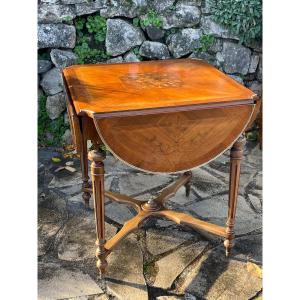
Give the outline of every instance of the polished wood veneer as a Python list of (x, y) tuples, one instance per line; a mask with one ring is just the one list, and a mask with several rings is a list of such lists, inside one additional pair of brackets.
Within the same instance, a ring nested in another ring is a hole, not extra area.
[(95, 119), (95, 123), (102, 140), (117, 157), (127, 163), (139, 169), (154, 172), (163, 172), (167, 173), (178, 172), (188, 170), (208, 162), (217, 156), (230, 146), (234, 141), (244, 130), (253, 112), (254, 105), (238, 105), (219, 108), (214, 108), (181, 112), (166, 113), (149, 115)]
[[(243, 133), (257, 113), (257, 96), (251, 91), (210, 65), (200, 60), (183, 59), (162, 61), (72, 66), (63, 70), (64, 83), (67, 94), (67, 104), (74, 144), (81, 157), (83, 185), (83, 198), (87, 207), (92, 192), (94, 196), (97, 239), (97, 266), (103, 276), (107, 267), (106, 259), (116, 245), (143, 222), (147, 217), (164, 217), (177, 223), (190, 226), (197, 230), (204, 230), (225, 238), (224, 244), (227, 256), (233, 246), (235, 217), (243, 146), (245, 142)], [(222, 227), (167, 208), (163, 204), (174, 195), (180, 187), (185, 186), (187, 198), (190, 192), (192, 174), (191, 169), (206, 163), (222, 153), (231, 146), (230, 159), (230, 172), (228, 200), (228, 213), (226, 226)], [(128, 196), (104, 190), (105, 156), (99, 149), (104, 143), (115, 156), (131, 166), (145, 171), (170, 173), (183, 172), (174, 183), (164, 189), (160, 195), (147, 201), (141, 201)], [(133, 207), (138, 214), (126, 222), (119, 232), (109, 240), (105, 240), (105, 197)], [(87, 140), (92, 140), (93, 150), (88, 152)], [(88, 173), (88, 157), (91, 162), (91, 183)]]
[(201, 60), (189, 59), (177, 60), (154, 61), (135, 63), (102, 64), (96, 65), (72, 66), (63, 70), (74, 105), (77, 114), (81, 115), (88, 114), (96, 114), (105, 116), (114, 115), (119, 115), (115, 113), (141, 111), (161, 108), (168, 111), (181, 107), (219, 104), (222, 105), (247, 102), (256, 96), (252, 91), (244, 87), (212, 66)]

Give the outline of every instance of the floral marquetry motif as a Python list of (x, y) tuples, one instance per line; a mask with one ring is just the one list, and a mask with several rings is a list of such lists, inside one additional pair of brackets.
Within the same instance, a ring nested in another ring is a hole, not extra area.
[(182, 81), (179, 77), (174, 74), (170, 74), (148, 73), (135, 73), (133, 74), (129, 74), (121, 76), (120, 79), (125, 83), (131, 85), (129, 84), (133, 84), (136, 86), (137, 83), (140, 84), (138, 87), (143, 88), (148, 87), (146, 88), (153, 87), (157, 88), (172, 87), (179, 87), (182, 85)]

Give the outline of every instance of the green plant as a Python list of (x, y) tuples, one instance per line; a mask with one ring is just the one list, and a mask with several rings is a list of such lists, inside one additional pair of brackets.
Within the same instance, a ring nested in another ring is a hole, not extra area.
[(83, 42), (75, 47), (74, 50), (75, 54), (79, 57), (78, 58), (77, 60), (79, 64), (90, 63), (96, 63), (104, 59), (108, 58), (108, 56), (103, 49), (99, 49), (91, 48), (90, 47), (87, 42)]
[(213, 45), (215, 41), (215, 37), (211, 35), (202, 35), (199, 40), (199, 46), (196, 50), (196, 51), (201, 52), (207, 52), (212, 45)]
[(75, 27), (77, 31), (79, 31), (83, 30), (86, 20), (84, 17), (80, 17), (76, 19), (75, 22)]
[(106, 36), (106, 27), (107, 29), (106, 23), (106, 19), (100, 16), (88, 16), (87, 19), (86, 24), (85, 24), (88, 31), (90, 33), (94, 34), (94, 37), (95, 41), (99, 43), (104, 41)]
[(208, 0), (213, 14), (213, 19), (218, 23), (226, 27), (234, 34), (239, 35), (241, 43), (249, 43), (256, 39), (261, 39), (262, 35), (262, 0)]
[(65, 124), (63, 115), (59, 116), (57, 119), (53, 120), (50, 119), (46, 111), (46, 96), (39, 96), (38, 115), (38, 140), (40, 145), (46, 146), (59, 145), (62, 143), (61, 138), (65, 131), (69, 126)]
[(110, 57), (106, 52), (104, 43), (106, 35), (106, 30), (107, 28), (106, 23), (106, 19), (98, 15), (76, 18), (74, 22), (75, 23), (76, 33), (77, 37), (76, 44), (74, 51), (78, 57), (78, 64), (93, 63), (97, 63), (106, 59)]
[(257, 141), (258, 139), (258, 135), (259, 135), (257, 130), (253, 130), (253, 131), (248, 132), (246, 135), (247, 140), (253, 141)]
[(151, 9), (151, 10), (148, 11), (144, 19), (141, 19), (140, 22), (142, 26), (146, 27), (151, 25), (159, 28), (162, 27), (162, 21), (160, 17), (156, 11)]
[(133, 19), (132, 22), (134, 26), (139, 27), (140, 25), (140, 19), (137, 17)]
[(65, 17), (64, 17), (62, 21), (64, 22), (62, 23), (65, 23), (69, 25), (72, 25), (73, 23), (73, 18), (71, 16), (67, 16)]

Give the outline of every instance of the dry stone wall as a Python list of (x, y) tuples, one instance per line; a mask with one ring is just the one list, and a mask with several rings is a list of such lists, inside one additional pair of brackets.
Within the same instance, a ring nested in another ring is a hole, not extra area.
[[(214, 21), (208, 1), (200, 0), (98, 0), (94, 1), (82, 0), (40, 0), (38, 6), (38, 44), (39, 58), (38, 63), (39, 85), (39, 95), (46, 96), (46, 112), (51, 120), (55, 120), (65, 113), (66, 108), (61, 75), (61, 70), (65, 67), (78, 63), (78, 58), (74, 51), (78, 37), (75, 25), (76, 18), (87, 15), (100, 15), (106, 19), (106, 32), (102, 47), (105, 49), (107, 55), (106, 59), (99, 59), (99, 63), (107, 63), (158, 59), (183, 58), (189, 57), (203, 59), (214, 65), (241, 83), (260, 94), (262, 89), (262, 55), (261, 42), (255, 41), (249, 45), (239, 44), (239, 37)], [(199, 42), (203, 36), (213, 37), (213, 42), (207, 44), (205, 50), (199, 46)], [(63, 135), (64, 143), (70, 142), (70, 132), (67, 128)]]

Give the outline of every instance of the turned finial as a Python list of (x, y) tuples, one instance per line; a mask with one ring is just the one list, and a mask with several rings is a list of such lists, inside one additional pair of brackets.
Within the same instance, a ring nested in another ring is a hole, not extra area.
[(90, 150), (88, 154), (88, 158), (90, 161), (101, 162), (105, 159), (105, 157), (104, 153), (101, 152), (96, 150)]

